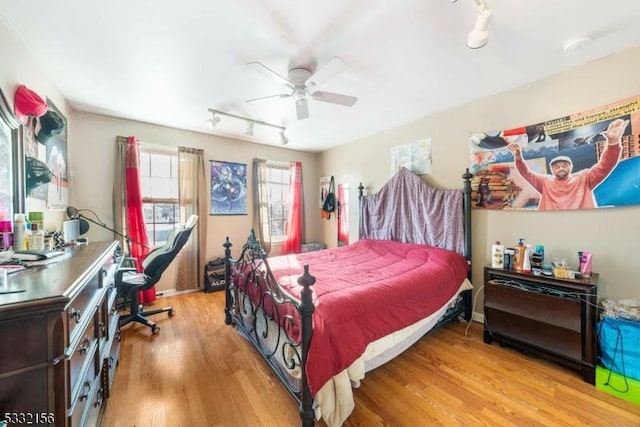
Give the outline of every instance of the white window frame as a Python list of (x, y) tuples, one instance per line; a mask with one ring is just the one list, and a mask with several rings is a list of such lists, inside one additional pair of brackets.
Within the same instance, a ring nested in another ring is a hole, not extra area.
[[(169, 230), (176, 227), (180, 224), (178, 190), (178, 154), (176, 150), (167, 149), (140, 144), (140, 164), (141, 186), (141, 194), (147, 234), (149, 241), (149, 245), (152, 247), (164, 244), (166, 240), (156, 239), (158, 231)], [(149, 221), (147, 209), (149, 204), (154, 207), (160, 204), (171, 204), (175, 205), (173, 211), (173, 218), (168, 221)], [(149, 194), (150, 186), (152, 182), (150, 178), (167, 178), (171, 181), (170, 186), (173, 190), (175, 196), (171, 195), (161, 197), (155, 196)], [(151, 156), (169, 156), (169, 171), (164, 171), (161, 173), (156, 173), (152, 168)], [(148, 161), (149, 165), (142, 164)]]
[[(280, 243), (286, 240), (287, 236), (286, 233), (289, 209), (290, 185), (291, 168), (289, 163), (273, 161), (268, 160), (266, 164), (267, 172), (267, 176), (266, 185), (267, 185), (269, 221), (271, 233), (271, 241), (274, 243)], [(273, 180), (271, 170), (287, 171), (285, 184), (284, 174), (279, 181)], [(274, 234), (274, 228), (273, 223), (276, 221), (282, 221), (282, 225), (283, 235)], [(275, 210), (273, 209), (275, 205), (282, 205), (282, 218), (276, 218), (272, 217)], [(278, 198), (281, 200), (275, 201), (271, 200), (273, 192), (279, 189), (280, 193)]]

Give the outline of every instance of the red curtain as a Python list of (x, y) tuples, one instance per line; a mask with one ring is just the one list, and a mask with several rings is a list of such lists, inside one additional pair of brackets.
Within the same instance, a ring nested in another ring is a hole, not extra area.
[(290, 165), (290, 195), (289, 212), (287, 224), (287, 237), (283, 244), (282, 254), (300, 253), (302, 240), (302, 166), (301, 162), (292, 162)]
[(337, 191), (338, 207), (337, 217), (338, 223), (338, 239), (339, 245), (342, 244), (347, 245), (349, 242), (348, 217), (348, 205), (346, 202), (346, 197), (343, 185), (338, 185)]
[[(137, 260), (137, 267), (138, 271), (142, 271), (142, 261), (148, 253), (148, 240), (146, 232), (146, 225), (144, 220), (141, 191), (139, 164), (139, 148), (137, 139), (133, 137), (128, 137), (127, 144), (125, 174), (127, 201), (127, 231), (130, 238), (130, 255)], [(147, 303), (155, 301), (156, 297), (155, 286), (150, 289), (139, 293), (140, 303)]]

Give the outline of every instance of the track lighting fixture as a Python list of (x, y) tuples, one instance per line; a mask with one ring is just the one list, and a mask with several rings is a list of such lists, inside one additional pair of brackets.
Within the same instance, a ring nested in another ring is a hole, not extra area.
[(245, 134), (249, 136), (253, 136), (254, 130), (254, 123), (256, 122), (251, 121), (247, 121), (247, 127), (245, 133)]
[(241, 116), (212, 109), (207, 110), (212, 114), (212, 118), (205, 121), (205, 125), (210, 129), (213, 129), (221, 120), (220, 116), (224, 116), (246, 121), (247, 125), (245, 134), (249, 136), (254, 136), (254, 127), (257, 125), (278, 129), (280, 132), (281, 145), (287, 145), (288, 140), (284, 133), (287, 129), (285, 127)]
[(492, 13), (491, 9), (488, 8), (484, 0), (474, 0), (478, 9), (478, 15), (476, 19), (474, 27), (467, 37), (467, 47), (474, 49), (481, 48), (487, 44), (489, 36), (488, 30), (487, 30), (489, 19)]
[(216, 125), (220, 122), (221, 119), (220, 118), (216, 113), (213, 113), (212, 118), (205, 120), (205, 126), (210, 129), (214, 129)]

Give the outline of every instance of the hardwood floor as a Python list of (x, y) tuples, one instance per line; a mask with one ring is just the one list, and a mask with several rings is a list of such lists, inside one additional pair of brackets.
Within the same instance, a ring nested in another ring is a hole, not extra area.
[[(490, 345), (482, 343), (482, 324), (473, 323), (465, 336), (466, 323), (456, 323), (434, 331), (396, 359), (367, 374), (360, 388), (355, 390), (356, 408), (344, 427), (399, 426), (640, 426), (640, 406), (607, 394), (584, 382), (578, 373), (553, 363), (527, 356), (496, 344)], [(124, 327), (120, 362), (101, 426), (131, 426), (142, 427), (187, 426), (295, 426), (299, 424), (298, 409), (292, 398), (253, 348), (223, 320), (224, 294), (199, 292), (158, 299), (156, 305), (173, 305), (176, 316), (154, 315), (162, 331), (152, 337), (148, 327), (136, 324)]]

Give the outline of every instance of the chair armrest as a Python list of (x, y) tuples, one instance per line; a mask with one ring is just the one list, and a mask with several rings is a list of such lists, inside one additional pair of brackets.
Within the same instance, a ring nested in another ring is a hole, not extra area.
[(124, 273), (131, 272), (137, 272), (137, 269), (134, 267), (121, 267), (116, 270), (115, 277), (115, 282), (116, 288), (122, 281)]
[(125, 257), (122, 259), (121, 266), (124, 268), (130, 267), (135, 268), (136, 266), (137, 259), (134, 257)]

